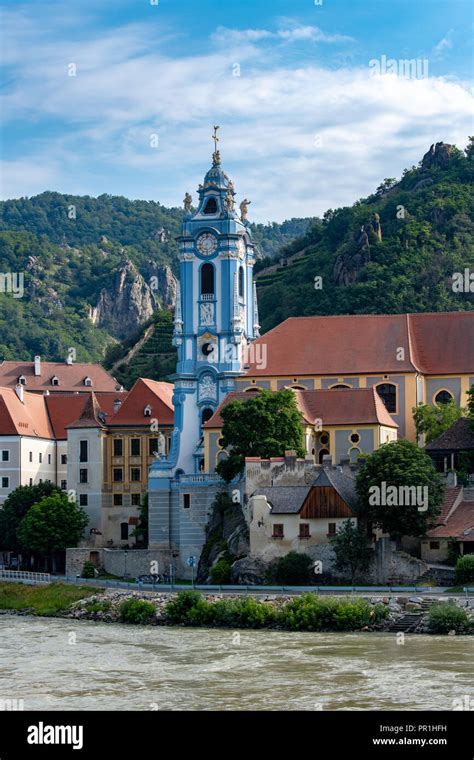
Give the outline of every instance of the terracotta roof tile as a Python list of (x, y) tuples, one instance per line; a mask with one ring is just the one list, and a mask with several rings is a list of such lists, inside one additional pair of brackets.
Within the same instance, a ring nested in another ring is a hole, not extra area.
[[(174, 411), (172, 402), (173, 390), (173, 384), (139, 378), (129, 392), (126, 399), (119, 410), (107, 424), (111, 426), (129, 426), (144, 425), (149, 426), (151, 418), (156, 418), (161, 425), (173, 425)], [(150, 417), (144, 416), (144, 409), (148, 405), (152, 408)]]
[(1, 401), (0, 408), (0, 435), (19, 435), (44, 438), (49, 439), (54, 437), (47, 413), (43, 395), (23, 391), (23, 404), (14, 389), (1, 387), (0, 392)]
[[(294, 317), (288, 319), (265, 334), (252, 345), (261, 344), (266, 353), (265, 367), (251, 359), (261, 354), (257, 349), (250, 347), (248, 376), (272, 376), (339, 375), (411, 372), (418, 370), (426, 374), (474, 373), (474, 311), (430, 314), (353, 315)], [(403, 362), (398, 360), (401, 348), (405, 349)]]
[[(294, 390), (298, 407), (302, 413), (304, 420), (310, 424), (315, 424), (317, 420), (321, 419), (323, 425), (379, 424), (395, 428), (398, 426), (387, 411), (384, 405), (374, 388), (358, 389), (308, 390), (306, 391)], [(245, 392), (229, 393), (214, 414), (202, 427), (207, 428), (222, 427), (223, 421), (220, 412), (230, 401), (236, 400), (245, 402), (255, 394)]]
[[(76, 363), (69, 365), (65, 362), (41, 362), (41, 376), (34, 376), (34, 362), (10, 361), (3, 361), (0, 365), (0, 386), (15, 388), (19, 376), (24, 375), (26, 379), (26, 390), (43, 391), (48, 390), (55, 393), (62, 392), (89, 392), (90, 390), (106, 392), (114, 392), (120, 387), (118, 383), (100, 364)], [(54, 387), (51, 383), (53, 377), (58, 377), (60, 384)], [(88, 376), (92, 381), (92, 386), (85, 386), (84, 381)]]
[(454, 537), (461, 541), (474, 541), (474, 501), (462, 501), (443, 525), (440, 525), (427, 532), (427, 538), (445, 538)]
[[(86, 402), (89, 394), (51, 394), (48, 396), (44, 397), (50, 420), (54, 433), (56, 439), (64, 441), (67, 437), (67, 426), (79, 419)], [(113, 416), (114, 402), (117, 398), (124, 401), (127, 396), (127, 392), (119, 393), (95, 393), (100, 409), (105, 412), (107, 425)]]

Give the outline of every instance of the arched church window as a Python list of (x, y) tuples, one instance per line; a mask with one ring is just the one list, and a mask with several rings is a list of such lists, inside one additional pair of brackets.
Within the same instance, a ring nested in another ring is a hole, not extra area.
[(214, 197), (210, 197), (207, 201), (202, 213), (210, 215), (212, 214), (216, 214), (218, 209), (216, 200)]
[(391, 413), (395, 413), (397, 408), (396, 391), (396, 385), (389, 383), (383, 383), (376, 386), (377, 393), (378, 393), (385, 405), (388, 412)]
[(201, 424), (203, 425), (212, 417), (213, 413), (213, 409), (209, 408), (205, 408), (202, 412), (201, 417)]
[(214, 295), (214, 266), (209, 263), (205, 263), (201, 268), (201, 295)]
[(319, 462), (319, 464), (322, 464), (323, 460), (323, 457), (329, 455), (329, 453), (330, 453), (328, 449), (321, 449), (318, 456)]
[(453, 396), (449, 391), (445, 390), (441, 390), (436, 394), (435, 399), (435, 403), (439, 405), (439, 404), (443, 405), (453, 401)]
[(330, 387), (331, 390), (336, 389), (347, 389), (352, 387), (346, 384), (338, 383), (340, 384), (336, 384)]
[(238, 281), (238, 287), (239, 297), (243, 298), (244, 290), (244, 271), (242, 265), (240, 268), (239, 266)]

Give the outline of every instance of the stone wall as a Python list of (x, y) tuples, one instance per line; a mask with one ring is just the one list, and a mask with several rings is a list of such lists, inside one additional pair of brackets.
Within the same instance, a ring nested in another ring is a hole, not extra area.
[(158, 563), (157, 573), (164, 573), (169, 571), (170, 553), (158, 550), (129, 550), (125, 556), (125, 550), (117, 549), (70, 548), (66, 550), (66, 575), (74, 577), (81, 574), (84, 562), (91, 559), (97, 567), (103, 568), (107, 573), (122, 577), (126, 571), (127, 576), (134, 578), (139, 575), (149, 574), (156, 569), (151, 566), (152, 561)]

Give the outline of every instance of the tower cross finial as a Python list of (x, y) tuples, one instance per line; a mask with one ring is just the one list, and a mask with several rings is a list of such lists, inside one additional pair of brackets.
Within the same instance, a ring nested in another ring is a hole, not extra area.
[(212, 137), (212, 138), (214, 142), (214, 151), (217, 151), (217, 144), (219, 140), (219, 138), (217, 134), (217, 132), (219, 129), (220, 128), (219, 125), (214, 125), (213, 130), (214, 128), (214, 133)]

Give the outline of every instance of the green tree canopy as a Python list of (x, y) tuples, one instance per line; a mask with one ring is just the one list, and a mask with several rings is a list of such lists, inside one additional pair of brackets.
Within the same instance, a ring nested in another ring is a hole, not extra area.
[(276, 392), (264, 390), (251, 395), (247, 401), (234, 400), (222, 409), (221, 415), (224, 422), (222, 431), (223, 447), (231, 450), (228, 458), (217, 465), (216, 470), (225, 480), (230, 481), (243, 470), (245, 457), (250, 456), (266, 458), (284, 455), (285, 450), (295, 450), (299, 456), (304, 456), (303, 439), (304, 433), (301, 420), (301, 414), (298, 409), (293, 391), (286, 389)]
[(18, 527), (18, 539), (22, 546), (29, 551), (45, 556), (52, 556), (56, 553), (77, 545), (88, 522), (88, 517), (84, 509), (71, 500), (63, 493), (54, 493), (50, 496), (46, 496), (30, 508)]
[(417, 435), (425, 434), (426, 443), (431, 442), (447, 429), (462, 416), (462, 409), (458, 407), (454, 399), (445, 404), (433, 405), (421, 404), (413, 409), (413, 414)]
[[(360, 515), (393, 537), (398, 538), (404, 535), (413, 536), (420, 536), (424, 535), (438, 513), (444, 494), (444, 486), (441, 476), (437, 473), (429, 456), (414, 443), (403, 439), (385, 444), (368, 456), (361, 458), (362, 466), (357, 476), (356, 485)], [(427, 505), (416, 502), (407, 496), (407, 488), (419, 487), (417, 494), (424, 498), (425, 492), (421, 489), (427, 488)], [(388, 486), (396, 486), (398, 497), (398, 504), (394, 504), (392, 496), (388, 495)], [(377, 498), (378, 488), (381, 498)]]
[(335, 536), (331, 539), (331, 543), (335, 556), (335, 566), (338, 570), (345, 571), (349, 571), (351, 579), (351, 583), (353, 583), (357, 571), (364, 571), (368, 569), (370, 563), (372, 552), (369, 541), (365, 532), (348, 519), (339, 527)]
[(0, 509), (0, 548), (7, 551), (11, 551), (16, 554), (20, 552), (22, 548), (17, 536), (18, 527), (30, 508), (44, 497), (61, 492), (49, 481), (44, 482), (33, 486), (20, 486), (11, 492), (5, 501), (2, 509)]

